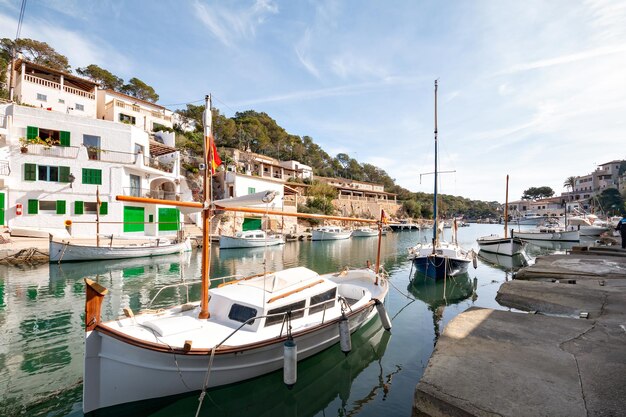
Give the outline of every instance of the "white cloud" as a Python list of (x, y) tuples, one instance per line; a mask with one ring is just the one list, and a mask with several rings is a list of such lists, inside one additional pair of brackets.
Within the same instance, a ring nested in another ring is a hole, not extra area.
[(220, 42), (227, 46), (231, 46), (237, 41), (244, 39), (250, 39), (254, 37), (258, 26), (264, 23), (268, 15), (279, 13), (278, 7), (275, 3), (269, 0), (256, 0), (251, 6), (244, 8), (240, 8), (226, 7), (220, 4), (215, 4), (209, 5), (197, 0), (192, 3), (199, 19)]

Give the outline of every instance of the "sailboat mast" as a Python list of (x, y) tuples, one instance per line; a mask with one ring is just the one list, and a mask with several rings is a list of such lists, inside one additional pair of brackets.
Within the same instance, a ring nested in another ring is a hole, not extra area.
[(199, 314), (199, 319), (206, 319), (210, 316), (208, 308), (208, 304), (210, 252), (210, 228), (211, 224), (210, 219), (210, 196), (209, 179), (211, 174), (209, 173), (212, 168), (212, 160), (210, 156), (212, 148), (210, 143), (212, 132), (211, 98), (208, 94), (205, 98), (204, 125), (204, 147), (203, 152), (205, 168), (203, 174), (203, 194), (204, 206), (202, 210), (202, 224), (203, 238), (202, 255), (201, 278), (201, 310)]
[(505, 199), (504, 220), (504, 239), (508, 238), (508, 192), (509, 180), (509, 176), (507, 173), (506, 180), (506, 194)]
[(434, 120), (434, 133), (435, 151), (434, 158), (435, 162), (434, 169), (434, 194), (433, 201), (434, 199), (433, 208), (434, 223), (433, 226), (433, 253), (435, 253), (435, 248), (437, 244), (438, 240), (438, 211), (437, 207), (438, 175), (438, 142), (437, 107), (437, 98), (438, 82), (439, 81), (435, 80), (435, 86), (434, 101), (435, 105)]

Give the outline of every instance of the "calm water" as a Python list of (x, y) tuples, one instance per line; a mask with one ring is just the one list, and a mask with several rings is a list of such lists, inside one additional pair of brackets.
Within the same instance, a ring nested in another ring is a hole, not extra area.
[[(438, 334), (453, 317), (471, 306), (502, 308), (495, 301), (496, 292), (502, 282), (511, 278), (511, 265), (496, 266), (481, 258), (475, 271), (471, 266), (468, 274), (440, 283), (418, 277), (410, 284), (412, 267), (406, 256), (406, 248), (425, 238), (430, 240), (431, 231), (393, 233), (383, 238), (382, 263), (392, 278), (386, 309), (394, 322), (391, 334), (383, 331), (377, 320), (353, 336), (353, 351), (345, 358), (337, 346), (298, 364), (298, 381), (293, 390), (287, 390), (282, 384), (282, 371), (239, 384), (211, 391), (204, 401), (202, 416), (261, 416), (410, 415), (414, 388), (426, 366)], [(166, 285), (199, 279), (200, 253), (193, 253), (141, 260), (112, 261), (16, 268), (0, 267), (0, 416), (27, 415), (64, 416), (81, 416), (84, 294), (83, 278), (87, 276), (96, 279), (109, 290), (102, 312), (105, 320), (117, 317), (125, 306), (136, 312), (148, 306), (159, 289)], [(220, 251), (215, 247), (212, 256), (212, 276), (259, 273), (304, 265), (321, 273), (335, 271), (347, 266), (364, 266), (367, 260), (375, 261), (376, 238), (354, 238), (346, 241), (324, 242), (293, 242), (278, 248)], [(154, 401), (108, 411), (105, 415), (194, 416), (198, 402), (196, 394), (165, 402)], [(158, 308), (199, 299), (199, 284), (165, 289), (150, 307)], [(459, 231), (459, 241), (465, 247), (476, 247), (475, 237), (500, 232), (501, 226), (474, 224)], [(530, 248), (531, 257), (554, 249)]]

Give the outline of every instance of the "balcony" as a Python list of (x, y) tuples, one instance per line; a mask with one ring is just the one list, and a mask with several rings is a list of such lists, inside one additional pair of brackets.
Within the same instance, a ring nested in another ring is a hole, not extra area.
[(29, 74), (24, 74), (24, 80), (29, 82), (53, 89), (62, 90), (68, 93), (87, 98), (95, 101), (95, 94), (91, 92), (65, 85), (62, 86), (60, 83), (53, 81), (48, 80), (44, 78), (39, 77)]
[(173, 191), (159, 190), (149, 190), (141, 188), (133, 187), (123, 187), (123, 195), (128, 196), (148, 198), (159, 199), (163, 200), (180, 201), (183, 194)]
[(144, 156), (144, 166), (152, 168), (168, 173), (173, 173), (174, 167), (174, 162), (166, 162), (162, 161), (157, 158), (153, 158), (148, 156)]
[(75, 146), (64, 146), (36, 144), (28, 144), (21, 148), (22, 153), (29, 153), (37, 155), (54, 157), (74, 159), (77, 158), (78, 154), (80, 148)]
[(138, 105), (134, 104), (127, 103), (120, 100), (114, 99), (105, 104), (105, 110), (107, 110), (115, 106), (115, 107), (141, 114), (164, 120), (164, 121), (171, 122), (172, 120), (171, 116), (167, 115), (157, 111), (145, 109)]
[(87, 150), (88, 158), (91, 160), (96, 160), (104, 162), (116, 163), (125, 164), (135, 164), (138, 154), (125, 152), (106, 150), (101, 149), (92, 147), (88, 147)]

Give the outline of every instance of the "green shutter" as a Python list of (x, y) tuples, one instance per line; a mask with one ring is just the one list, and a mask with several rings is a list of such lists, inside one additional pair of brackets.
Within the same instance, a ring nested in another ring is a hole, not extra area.
[(28, 214), (37, 214), (38, 212), (38, 200), (30, 200), (29, 198), (28, 203)]
[(180, 213), (178, 209), (174, 208), (158, 208), (158, 231), (175, 231), (179, 229)]
[(124, 206), (123, 219), (124, 223), (123, 230), (125, 232), (144, 232), (144, 207)]
[(83, 168), (82, 171), (82, 183), (85, 184), (90, 184), (90, 170), (85, 168)]
[(70, 132), (62, 131), (60, 131), (60, 145), (63, 146), (70, 146)]
[(96, 169), (82, 168), (82, 179), (83, 184), (87, 184), (102, 185), (102, 172), (100, 169)]
[(65, 166), (59, 166), (59, 182), (68, 183), (70, 182), (69, 179), (70, 168)]
[(56, 214), (66, 214), (66, 201), (64, 200), (57, 200), (56, 203)]
[(94, 183), (100, 185), (102, 184), (102, 171), (98, 169), (99, 170), (94, 170)]
[(27, 181), (36, 181), (37, 177), (37, 165), (35, 164), (25, 163), (24, 166), (24, 180)]
[(101, 202), (99, 214), (103, 215), (107, 215), (108, 213), (108, 202)]
[(75, 201), (74, 206), (74, 214), (77, 215), (82, 215), (84, 212), (84, 203), (81, 201)]
[(31, 126), (27, 126), (27, 133), (26, 133), (28, 141), (29, 140), (34, 139), (39, 135), (39, 131), (38, 127)]

